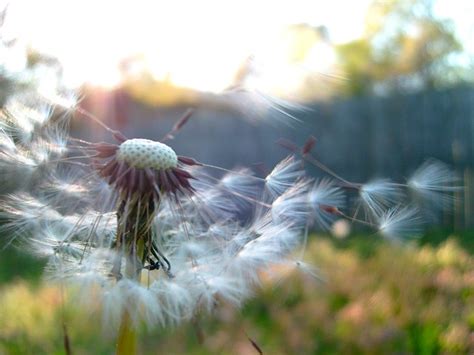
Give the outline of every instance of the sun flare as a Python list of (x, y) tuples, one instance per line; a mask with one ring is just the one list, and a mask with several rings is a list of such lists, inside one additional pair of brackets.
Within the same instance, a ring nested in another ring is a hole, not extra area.
[[(272, 82), (268, 84), (273, 86), (283, 82), (291, 87), (296, 86), (301, 79), (283, 66), (276, 67), (276, 58), (280, 56), (279, 52), (287, 39), (281, 32), (289, 25), (300, 23), (321, 24), (321, 11), (315, 9), (321, 5), (307, 0), (300, 0), (275, 4), (271, 2), (233, 1), (220, 2), (209, 0), (194, 2), (180, 0), (171, 2), (138, 0), (134, 2), (127, 0), (111, 2), (46, 0), (42, 1), (17, 0), (9, 6), (6, 27), (29, 47), (59, 59), (64, 68), (64, 80), (73, 88), (85, 83), (107, 87), (113, 87), (119, 84), (130, 71), (144, 71), (152, 75), (154, 79), (168, 82), (174, 85), (204, 91), (218, 92), (231, 85), (236, 73), (246, 58), (258, 52), (266, 61), (265, 66), (270, 69), (269, 77)], [(131, 61), (138, 62), (133, 66), (125, 66)]]

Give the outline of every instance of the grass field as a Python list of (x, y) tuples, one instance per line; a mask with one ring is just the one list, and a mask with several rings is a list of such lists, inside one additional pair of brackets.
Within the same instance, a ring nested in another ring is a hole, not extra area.
[[(323, 282), (297, 274), (286, 275), (277, 282), (267, 282), (263, 275), (263, 289), (239, 311), (222, 304), (213, 314), (172, 329), (142, 329), (139, 341), (141, 354), (257, 354), (248, 337), (254, 340), (266, 354), (466, 354), (474, 352), (474, 233), (449, 233), (440, 229), (429, 233), (415, 244), (398, 246), (367, 236), (355, 236), (342, 240), (336, 240), (326, 236), (312, 236), (305, 259), (319, 267)], [(44, 261), (32, 259), (11, 248), (0, 253), (0, 354), (64, 354), (62, 326), (65, 320), (74, 354), (112, 354), (114, 350), (113, 328), (101, 322), (100, 315), (74, 306), (76, 302), (68, 300), (64, 303), (60, 288), (41, 279)]]

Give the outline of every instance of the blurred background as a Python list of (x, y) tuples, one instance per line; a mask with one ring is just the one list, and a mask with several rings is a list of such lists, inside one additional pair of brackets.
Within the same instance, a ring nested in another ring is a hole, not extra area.
[[(289, 152), (277, 143), (281, 137), (301, 146), (311, 134), (317, 139), (313, 155), (338, 174), (352, 181), (365, 182), (374, 178), (390, 178), (400, 182), (430, 157), (448, 163), (463, 179), (464, 189), (458, 192), (449, 213), (443, 216), (441, 225), (431, 226), (421, 239), (407, 246), (394, 245), (352, 229), (342, 222), (335, 225), (331, 233), (312, 235), (306, 259), (319, 267), (327, 282), (318, 283), (293, 274), (278, 285), (269, 283), (241, 312), (223, 307), (213, 316), (176, 329), (144, 331), (141, 340), (142, 353), (249, 354), (257, 353), (248, 338), (256, 341), (266, 354), (397, 353), (405, 354), (474, 353), (474, 189), (474, 3), (468, 0), (304, 1), (144, 1), (9, 1), (1, 35), (12, 40), (12, 46), (5, 57), (3, 70), (20, 73), (30, 68), (43, 78), (50, 77), (52, 88), (58, 80), (79, 93), (79, 105), (129, 137), (161, 139), (189, 107), (196, 113), (170, 144), (180, 155), (189, 155), (207, 163), (228, 168), (251, 165), (258, 173), (269, 170)], [(0, 354), (62, 353), (61, 320), (67, 314), (74, 353), (113, 353), (112, 339), (98, 330), (89, 317), (70, 305), (62, 306), (60, 290), (41, 280), (42, 260), (33, 260), (15, 249), (0, 251)], [(104, 131), (77, 116), (72, 125), (73, 134), (95, 140), (109, 140)], [(47, 81), (41, 89), (48, 93)], [(322, 175), (313, 168), (312, 176)]]

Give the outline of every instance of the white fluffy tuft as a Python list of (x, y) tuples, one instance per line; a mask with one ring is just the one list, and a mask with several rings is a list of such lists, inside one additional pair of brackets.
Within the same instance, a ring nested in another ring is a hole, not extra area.
[(381, 235), (393, 241), (414, 238), (420, 236), (422, 229), (423, 222), (418, 209), (408, 206), (396, 206), (387, 211), (378, 218), (379, 231)]
[(388, 180), (375, 180), (362, 185), (359, 191), (360, 199), (369, 215), (374, 217), (378, 217), (384, 214), (389, 209), (400, 201), (403, 196), (400, 186)]
[(329, 229), (330, 225), (337, 216), (335, 213), (331, 213), (329, 209), (341, 210), (345, 205), (345, 195), (340, 187), (336, 186), (334, 182), (328, 179), (321, 179), (323, 180), (316, 181), (312, 187), (308, 195), (309, 202), (312, 208), (312, 217), (314, 218), (314, 222), (320, 227), (324, 229)]
[(302, 178), (304, 172), (303, 170), (301, 161), (296, 160), (293, 156), (289, 156), (277, 164), (271, 172), (265, 179), (267, 189), (270, 193), (273, 198), (280, 196), (284, 192), (289, 188), (293, 186), (298, 180)]
[(453, 193), (461, 189), (458, 176), (446, 165), (443, 163), (432, 159), (426, 162), (419, 168), (413, 174), (408, 181), (408, 186), (414, 194), (416, 199), (420, 202), (433, 208), (451, 208), (453, 200)]

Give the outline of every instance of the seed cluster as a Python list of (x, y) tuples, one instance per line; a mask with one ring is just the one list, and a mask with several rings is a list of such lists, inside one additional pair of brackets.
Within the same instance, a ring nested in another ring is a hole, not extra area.
[(152, 168), (158, 170), (163, 170), (176, 167), (178, 163), (178, 159), (176, 153), (168, 146), (162, 143), (146, 139), (129, 139), (122, 143), (119, 148), (117, 154), (117, 160), (124, 161), (129, 165), (133, 167), (142, 169), (147, 168)]

